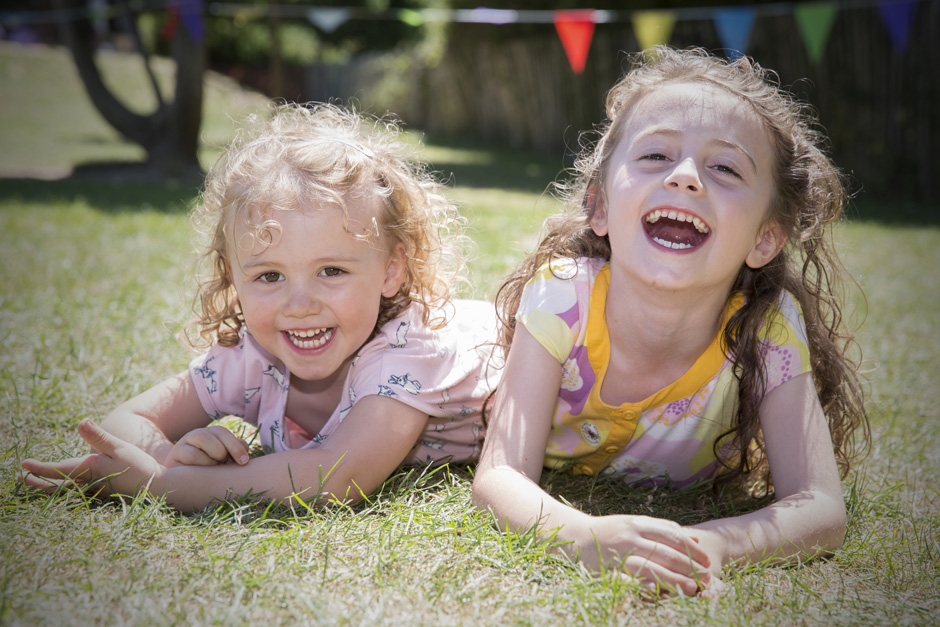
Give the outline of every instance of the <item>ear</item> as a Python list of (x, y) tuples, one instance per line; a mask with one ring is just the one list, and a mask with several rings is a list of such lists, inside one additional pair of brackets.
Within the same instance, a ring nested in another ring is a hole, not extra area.
[(406, 269), (406, 255), (405, 246), (401, 243), (397, 243), (390, 254), (386, 266), (386, 276), (383, 286), (382, 295), (388, 298), (395, 296), (400, 289), (405, 279)]
[(761, 268), (775, 258), (777, 254), (781, 251), (787, 240), (787, 235), (784, 229), (774, 222), (764, 227), (755, 245), (748, 254), (745, 260), (746, 265), (753, 269)]
[(596, 235), (600, 237), (607, 235), (608, 231), (608, 216), (606, 204), (602, 194), (598, 194), (593, 188), (586, 193), (586, 205), (594, 207), (589, 221), (592, 228)]

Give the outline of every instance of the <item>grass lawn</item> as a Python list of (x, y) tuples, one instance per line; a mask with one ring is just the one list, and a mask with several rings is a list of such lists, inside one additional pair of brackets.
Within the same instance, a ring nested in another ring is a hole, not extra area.
[[(186, 212), (195, 190), (164, 185), (106, 183), (59, 178), (82, 160), (141, 159), (140, 150), (121, 142), (89, 105), (62, 50), (0, 46), (0, 212), (0, 256), (4, 273), (0, 293), (0, 625), (172, 624), (609, 625), (929, 625), (940, 621), (940, 299), (936, 270), (940, 265), (940, 234), (935, 208), (860, 203), (859, 218), (839, 228), (845, 260), (867, 295), (855, 307), (865, 318), (860, 340), (870, 365), (873, 453), (843, 484), (851, 520), (845, 544), (833, 558), (787, 569), (760, 564), (726, 573), (731, 591), (714, 604), (691, 598), (642, 602), (630, 586), (609, 577), (595, 577), (549, 553), (547, 544), (532, 535), (505, 536), (469, 504), (471, 469), (402, 470), (365, 504), (295, 512), (245, 499), (184, 516), (147, 497), (100, 503), (69, 492), (50, 497), (26, 493), (13, 479), (21, 458), (54, 458), (84, 451), (73, 426), (85, 416), (98, 417), (123, 400), (186, 366), (190, 356), (173, 339), (189, 311), (193, 248)], [(481, 297), (534, 243), (540, 220), (557, 205), (541, 192), (563, 164), (559, 159), (430, 141), (421, 154), (455, 182), (451, 195), (463, 205), (478, 251), (470, 266)], [(552, 474), (545, 487), (589, 511), (649, 514), (688, 523), (760, 506), (715, 498), (707, 489), (676, 493), (658, 489), (631, 489)], [(208, 82), (205, 137), (213, 145), (225, 142), (236, 119), (264, 102), (215, 76)], [(111, 54), (107, 60), (110, 79), (134, 95), (135, 60)], [(210, 164), (216, 153), (207, 149), (202, 160)]]

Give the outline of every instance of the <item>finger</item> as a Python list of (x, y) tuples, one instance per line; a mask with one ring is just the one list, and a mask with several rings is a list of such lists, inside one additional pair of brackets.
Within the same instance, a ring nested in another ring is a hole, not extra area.
[(77, 482), (84, 482), (91, 476), (88, 466), (90, 455), (79, 457), (71, 458), (57, 462), (43, 462), (30, 458), (22, 461), (21, 466), (31, 475), (45, 479), (50, 479), (58, 481), (66, 479)]
[(710, 601), (716, 600), (717, 598), (726, 593), (728, 589), (728, 585), (723, 581), (717, 577), (714, 577), (710, 583), (699, 592), (699, 596)]
[(226, 428), (221, 426), (213, 426), (209, 428), (223, 446), (226, 452), (226, 455), (240, 465), (248, 464), (249, 459), (247, 443)]
[(110, 457), (115, 457), (115, 451), (119, 448), (123, 441), (100, 428), (91, 418), (84, 418), (78, 425), (78, 431), (81, 436), (93, 449)]
[(229, 452), (219, 437), (225, 436), (220, 432), (229, 430), (217, 426), (197, 429), (186, 434), (177, 444), (183, 448), (188, 445), (198, 450), (208, 458), (209, 462), (201, 461), (197, 464), (195, 463), (198, 458), (194, 452), (188, 452), (193, 456), (186, 459), (194, 465), (213, 465), (223, 463), (229, 459)]
[(184, 443), (177, 443), (169, 453), (164, 461), (164, 465), (168, 467), (188, 465), (189, 466), (209, 466), (218, 465), (219, 462), (207, 454), (200, 448)]
[(647, 602), (655, 602), (663, 596), (664, 590), (657, 584), (633, 575), (628, 572), (616, 572), (615, 576), (620, 578), (623, 581), (627, 582), (636, 587), (641, 600)]
[(710, 558), (708, 554), (695, 538), (679, 525), (670, 521), (662, 521), (650, 518), (648, 523), (641, 532), (642, 537), (656, 544), (671, 549), (683, 557), (685, 562), (691, 562), (697, 572), (706, 571), (710, 566)]
[(28, 472), (18, 474), (17, 478), (26, 486), (32, 489), (38, 489), (48, 494), (52, 494), (64, 488), (74, 488), (87, 493), (92, 496), (102, 495), (107, 492), (106, 487), (94, 480), (95, 476), (94, 466), (99, 456), (95, 454), (53, 463), (40, 462), (33, 459), (23, 460), (22, 467)]
[(48, 493), (53, 493), (62, 487), (63, 481), (51, 479), (41, 475), (37, 475), (30, 472), (24, 473), (17, 473), (16, 478), (17, 482), (22, 484), (28, 488), (42, 491)]
[(625, 560), (623, 567), (625, 571), (633, 574), (640, 580), (642, 584), (656, 591), (657, 597), (666, 594), (683, 594), (687, 596), (693, 596), (697, 594), (700, 588), (699, 583), (694, 579), (672, 570), (659, 563), (638, 557), (634, 555)]
[(620, 557), (621, 568), (638, 576), (655, 577), (654, 582), (667, 585), (670, 591), (681, 585), (685, 594), (693, 594), (710, 581), (712, 575), (703, 565), (692, 561), (687, 555), (665, 544), (644, 538), (636, 542), (627, 555)]

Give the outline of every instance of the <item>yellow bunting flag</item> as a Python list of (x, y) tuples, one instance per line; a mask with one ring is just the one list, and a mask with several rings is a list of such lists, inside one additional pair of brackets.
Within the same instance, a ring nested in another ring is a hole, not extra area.
[(634, 31), (640, 46), (644, 50), (660, 44), (666, 44), (669, 40), (676, 21), (676, 13), (672, 11), (637, 11), (633, 17)]

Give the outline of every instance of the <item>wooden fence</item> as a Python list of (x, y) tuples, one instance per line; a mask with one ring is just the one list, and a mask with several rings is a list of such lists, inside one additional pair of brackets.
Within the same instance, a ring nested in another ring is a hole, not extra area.
[[(356, 98), (364, 108), (376, 112), (393, 111), (408, 124), (436, 135), (473, 137), (551, 153), (576, 147), (580, 131), (588, 130), (603, 119), (603, 96), (623, 71), (625, 52), (639, 49), (631, 24), (598, 24), (584, 73), (577, 76), (571, 71), (553, 26), (452, 24), (446, 52), (435, 66), (387, 55), (358, 58), (345, 66), (316, 66), (308, 69), (305, 98), (315, 100)], [(761, 64), (778, 72), (782, 84), (814, 106), (831, 141), (833, 158), (850, 174), (854, 190), (875, 198), (936, 203), (940, 198), (936, 185), (940, 182), (940, 0), (920, 1), (906, 51), (895, 50), (874, 6), (840, 10), (819, 64), (809, 61), (793, 15), (759, 16), (755, 23), (748, 52)], [(669, 43), (677, 47), (699, 46), (718, 51), (722, 47), (711, 19), (678, 21)]]

